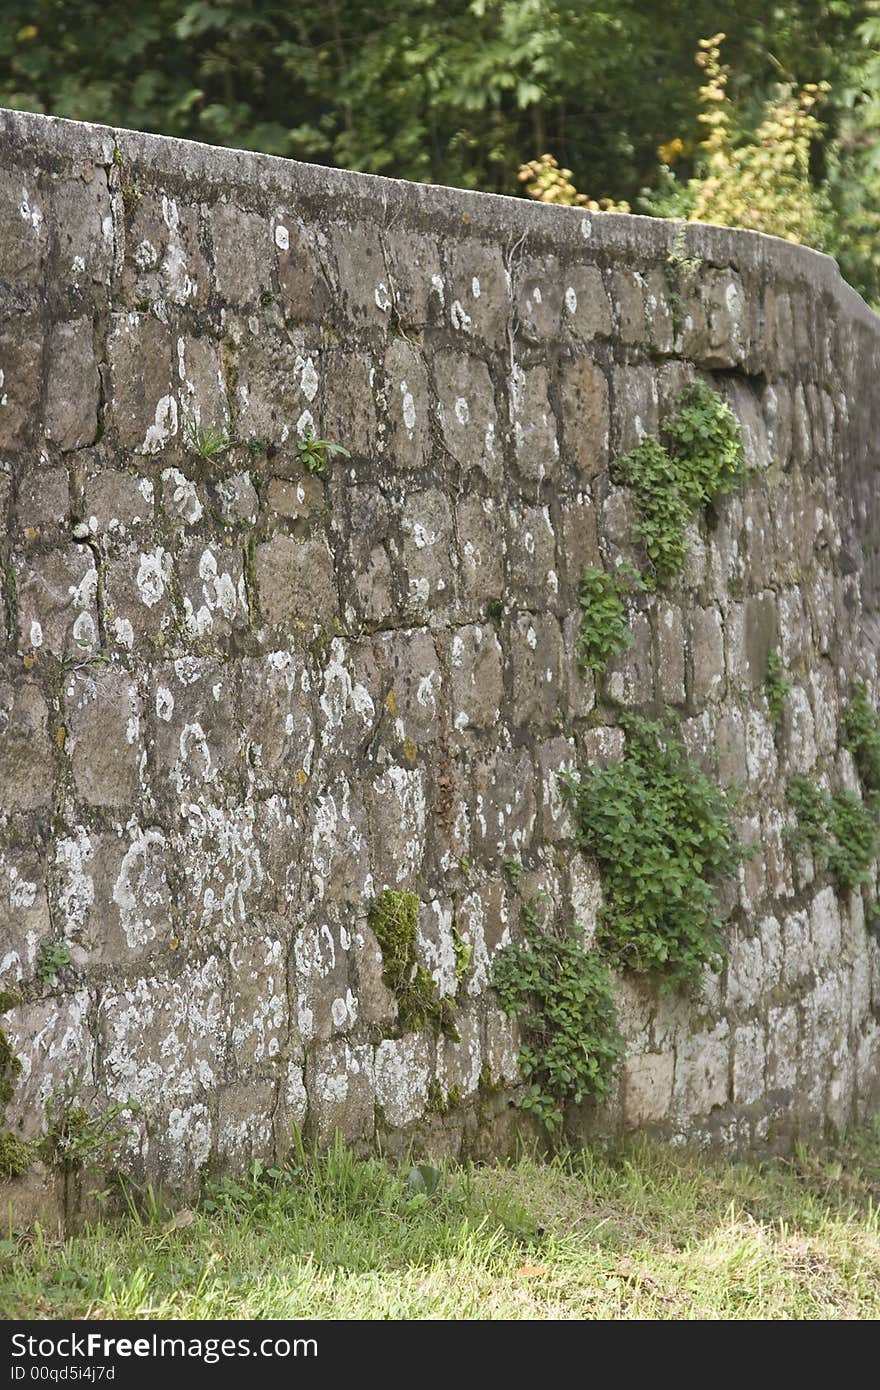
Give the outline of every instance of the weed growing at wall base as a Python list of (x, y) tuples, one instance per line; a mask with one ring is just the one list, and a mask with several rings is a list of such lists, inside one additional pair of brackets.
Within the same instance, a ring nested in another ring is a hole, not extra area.
[(561, 1132), (565, 1106), (591, 1098), (601, 1101), (607, 1096), (615, 1067), (624, 1047), (618, 1028), (611, 972), (598, 951), (585, 949), (580, 929), (570, 926), (562, 935), (547, 928), (540, 918), (541, 897), (526, 902), (523, 909), (524, 941), (507, 945), (496, 958), (492, 980), (505, 1011), (517, 1018), (523, 1037), (518, 1063), (527, 1088), (519, 1104), (539, 1117), (552, 1135)]
[(612, 960), (631, 970), (655, 973), (673, 984), (696, 982), (705, 966), (718, 970), (725, 959), (715, 892), (717, 880), (736, 869), (744, 854), (735, 837), (727, 798), (687, 756), (681, 744), (664, 725), (630, 715), (622, 722), (627, 736), (622, 761), (590, 772), (583, 780), (570, 773), (564, 779), (574, 812), (579, 842), (583, 850), (597, 859), (601, 870), (604, 901), (596, 938)]

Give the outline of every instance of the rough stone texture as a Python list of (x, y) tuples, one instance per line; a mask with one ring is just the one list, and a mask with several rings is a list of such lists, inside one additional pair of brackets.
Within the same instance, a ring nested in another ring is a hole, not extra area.
[[(520, 930), (521, 904), (502, 871), (510, 858), (591, 941), (602, 893), (594, 868), (578, 855), (556, 774), (620, 757), (619, 708), (676, 707), (687, 744), (712, 774), (741, 786), (740, 828), (756, 853), (722, 895), (730, 965), (691, 998), (656, 997), (645, 984), (619, 984), (628, 1056), (601, 1123), (738, 1149), (775, 1143), (861, 1114), (877, 1101), (880, 1078), (880, 954), (859, 894), (837, 896), (811, 864), (793, 860), (785, 838), (784, 782), (795, 772), (852, 783), (841, 719), (854, 677), (877, 695), (880, 581), (879, 324), (824, 257), (762, 236), (691, 226), (686, 251), (700, 262), (672, 321), (666, 273), (675, 225), (399, 183), (8, 111), (0, 115), (0, 514), (0, 975), (23, 995), (3, 1023), (23, 1067), (4, 1125), (38, 1132), (48, 1094), (71, 1076), (89, 1105), (132, 1099), (143, 1107), (125, 1158), (135, 1175), (187, 1184), (207, 1165), (238, 1166), (288, 1150), (293, 1123), (319, 1137), (457, 1152), (492, 1114), (497, 1145), (509, 1135), (505, 1097), (480, 1092), (481, 1074), (515, 1091), (517, 1038), (489, 988), (493, 955)], [(608, 483), (608, 460), (655, 427), (678, 389), (700, 372), (716, 382), (742, 421), (754, 477), (691, 530), (687, 572), (664, 594), (634, 600), (633, 645), (596, 683), (576, 670), (577, 588), (584, 565), (633, 558), (631, 496)], [(419, 894), (419, 957), (457, 1007), (459, 1041), (400, 1033), (367, 910), (385, 885)], [(781, 649), (793, 683), (781, 728), (770, 725), (763, 686), (769, 650)], [(306, 425), (350, 450), (321, 475), (304, 473), (294, 442)], [(37, 977), (39, 944), (64, 936), (72, 962), (50, 982)], [(233, 442), (207, 459), (191, 447), (192, 426), (228, 429)], [(456, 939), (471, 948), (464, 979), (456, 978)]]

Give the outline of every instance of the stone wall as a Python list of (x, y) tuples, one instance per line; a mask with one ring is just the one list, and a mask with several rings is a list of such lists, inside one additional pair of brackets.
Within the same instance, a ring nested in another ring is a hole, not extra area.
[[(0, 712), (0, 971), (22, 998), (3, 1021), (21, 1069), (4, 1124), (25, 1138), (40, 1132), (51, 1092), (65, 1085), (95, 1112), (114, 1100), (140, 1103), (124, 1160), (134, 1173), (186, 1183), (199, 1171), (285, 1151), (294, 1122), (317, 1136), (449, 1150), (507, 1141), (516, 1083), (517, 1036), (488, 987), (493, 953), (518, 930), (520, 906), (502, 866), (514, 859), (565, 919), (593, 928), (601, 890), (595, 868), (576, 851), (556, 775), (618, 754), (620, 709), (673, 707), (691, 750), (719, 780), (743, 784), (739, 828), (756, 853), (723, 893), (730, 966), (693, 997), (663, 995), (625, 979), (619, 989), (629, 1055), (600, 1124), (743, 1148), (846, 1121), (872, 1104), (880, 1082), (880, 960), (860, 892), (842, 896), (785, 844), (785, 780), (796, 771), (855, 786), (840, 719), (856, 676), (878, 695), (873, 616), (879, 598), (879, 324), (824, 256), (755, 234), (689, 227), (686, 250), (700, 265), (680, 293), (670, 272), (675, 226), (378, 179), (9, 111), (0, 116), (0, 504), (3, 516)], [(630, 553), (632, 499), (609, 482), (608, 461), (654, 428), (681, 385), (699, 372), (721, 391), (742, 421), (754, 477), (693, 532), (687, 573), (666, 592), (633, 601), (634, 648), (597, 685), (576, 668), (577, 589), (584, 566)], [(367, 910), (384, 886), (416, 892), (421, 902), (419, 951), (442, 993), (455, 995), (460, 1042), (398, 1032)], [(780, 731), (771, 726), (763, 687), (769, 650), (779, 647), (794, 684)], [(321, 476), (303, 471), (294, 442), (307, 425), (350, 450)], [(70, 963), (49, 968), (45, 943), (67, 943)], [(210, 429), (234, 440), (210, 455)], [(471, 949), (459, 980), (456, 939)]]

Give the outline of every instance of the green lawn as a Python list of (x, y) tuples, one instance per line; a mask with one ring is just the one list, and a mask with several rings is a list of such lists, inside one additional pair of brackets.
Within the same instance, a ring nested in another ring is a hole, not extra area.
[(435, 1191), (376, 1160), (358, 1162), (342, 1149), (311, 1163), (211, 1188), (195, 1213), (153, 1210), (96, 1227), (64, 1243), (41, 1234), (0, 1242), (0, 1309), (5, 1317), (210, 1318), (317, 1317), (370, 1318), (875, 1318), (880, 1316), (880, 1124), (830, 1150), (800, 1150), (792, 1160), (737, 1164), (652, 1146), (602, 1147), (549, 1162), (525, 1158), (512, 1165), (443, 1170)]

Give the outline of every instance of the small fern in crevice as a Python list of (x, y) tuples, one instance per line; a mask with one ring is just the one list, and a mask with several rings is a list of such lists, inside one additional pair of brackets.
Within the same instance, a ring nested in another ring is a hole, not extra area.
[(785, 675), (785, 669), (781, 655), (775, 651), (770, 653), (768, 660), (767, 673), (765, 681), (765, 690), (771, 721), (777, 725), (781, 723), (784, 711), (785, 702), (791, 690), (791, 686)]
[(580, 847), (597, 860), (601, 871), (604, 903), (600, 915), (597, 939), (612, 960), (633, 971), (655, 973), (671, 983), (696, 982), (706, 965), (720, 970), (724, 957), (715, 886), (721, 877), (734, 871), (744, 856), (734, 833), (727, 797), (686, 754), (677, 738), (663, 725), (630, 715), (622, 722), (627, 737), (622, 761), (592, 771), (582, 780), (572, 773), (563, 778), (572, 804)]
[(623, 1045), (618, 1026), (613, 980), (607, 963), (597, 949), (585, 949), (581, 930), (571, 925), (562, 935), (547, 928), (539, 916), (540, 896), (523, 904), (524, 941), (506, 945), (495, 960), (492, 981), (506, 1012), (518, 1020), (522, 1037), (518, 1066), (527, 1088), (519, 1104), (542, 1120), (550, 1135), (560, 1134), (566, 1106), (590, 1098), (600, 1101), (606, 1098)]

